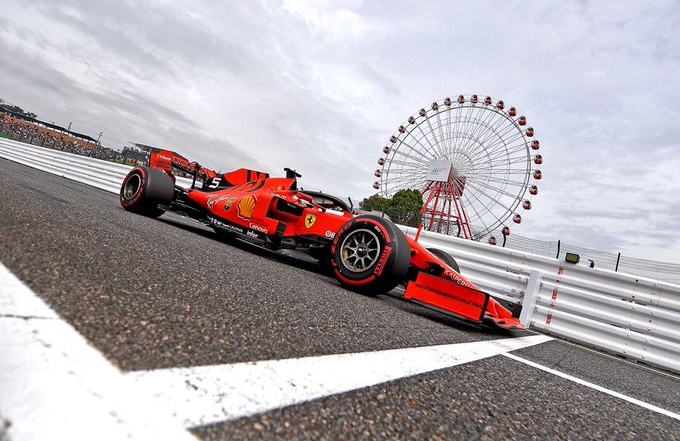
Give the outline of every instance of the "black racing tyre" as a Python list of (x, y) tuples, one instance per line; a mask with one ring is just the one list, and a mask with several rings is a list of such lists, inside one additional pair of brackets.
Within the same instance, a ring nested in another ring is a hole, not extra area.
[(448, 253), (440, 249), (434, 248), (427, 248), (427, 250), (440, 259), (458, 273), (460, 274), (459, 266), (453, 257)]
[(354, 291), (369, 295), (385, 293), (391, 290), (406, 278), (409, 269), (411, 256), (409, 245), (404, 235), (398, 227), (390, 221), (380, 217), (369, 215), (362, 215), (354, 218), (348, 222), (336, 233), (331, 250), (331, 262), (335, 276), (343, 286)]
[(150, 217), (157, 217), (163, 214), (165, 210), (159, 207), (159, 204), (171, 202), (174, 196), (174, 181), (167, 174), (157, 170), (141, 166), (143, 167), (136, 167), (130, 171), (122, 183), (119, 198), (121, 206), (127, 210)]

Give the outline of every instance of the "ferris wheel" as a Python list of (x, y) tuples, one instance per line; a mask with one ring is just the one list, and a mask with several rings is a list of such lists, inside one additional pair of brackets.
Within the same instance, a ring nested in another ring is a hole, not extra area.
[(383, 149), (375, 175), (379, 180), (372, 185), (385, 197), (391, 197), (398, 191), (404, 189), (418, 189), (423, 197), (422, 224), (425, 229), (479, 241), (485, 239), (495, 246), (497, 235), (510, 235), (509, 222), (522, 223), (522, 212), (532, 208), (531, 197), (539, 193), (536, 182), (542, 178), (542, 172), (536, 167), (544, 161), (539, 153), (540, 143), (534, 138), (534, 130), (514, 107), (507, 108), (502, 100), (495, 101), (489, 96), (481, 100), (477, 95), (460, 95), (454, 100), (447, 98), (434, 102), (427, 108), (422, 108), (397, 129)]

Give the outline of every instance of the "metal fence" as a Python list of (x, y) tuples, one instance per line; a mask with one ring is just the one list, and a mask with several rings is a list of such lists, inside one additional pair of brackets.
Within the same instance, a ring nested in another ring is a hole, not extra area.
[(604, 252), (558, 241), (542, 241), (524, 237), (513, 234), (507, 237), (506, 248), (524, 251), (541, 256), (556, 258), (563, 261), (567, 252), (580, 255), (580, 264), (588, 266), (592, 265), (596, 268), (608, 269), (619, 272), (657, 279), (671, 283), (680, 284), (680, 264), (674, 263), (667, 263), (625, 256), (619, 253)]

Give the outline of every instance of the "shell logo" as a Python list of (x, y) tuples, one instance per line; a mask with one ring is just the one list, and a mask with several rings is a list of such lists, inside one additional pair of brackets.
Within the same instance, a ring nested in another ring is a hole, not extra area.
[(250, 219), (254, 211), (256, 204), (256, 198), (253, 194), (245, 197), (240, 200), (237, 206), (238, 210), (238, 215), (245, 219)]

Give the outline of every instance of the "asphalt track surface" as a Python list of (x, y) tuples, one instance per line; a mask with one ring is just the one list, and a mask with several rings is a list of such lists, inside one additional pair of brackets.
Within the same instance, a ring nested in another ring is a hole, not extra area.
[[(0, 159), (0, 187), (3, 211), (0, 220), (0, 261), (124, 373), (172, 368), (228, 364), (488, 341), (535, 335), (527, 330), (501, 333), (469, 324), (398, 299), (398, 293), (370, 298), (343, 290), (334, 279), (318, 273), (314, 266), (247, 246), (222, 243), (207, 229), (170, 214), (154, 220), (123, 211), (115, 195)], [(555, 340), (512, 352), (515, 357), (495, 356), (231, 420), (188, 429), (199, 439), (470, 439), (680, 439), (680, 377), (561, 341)], [(669, 412), (670, 416), (556, 374), (555, 370)]]

